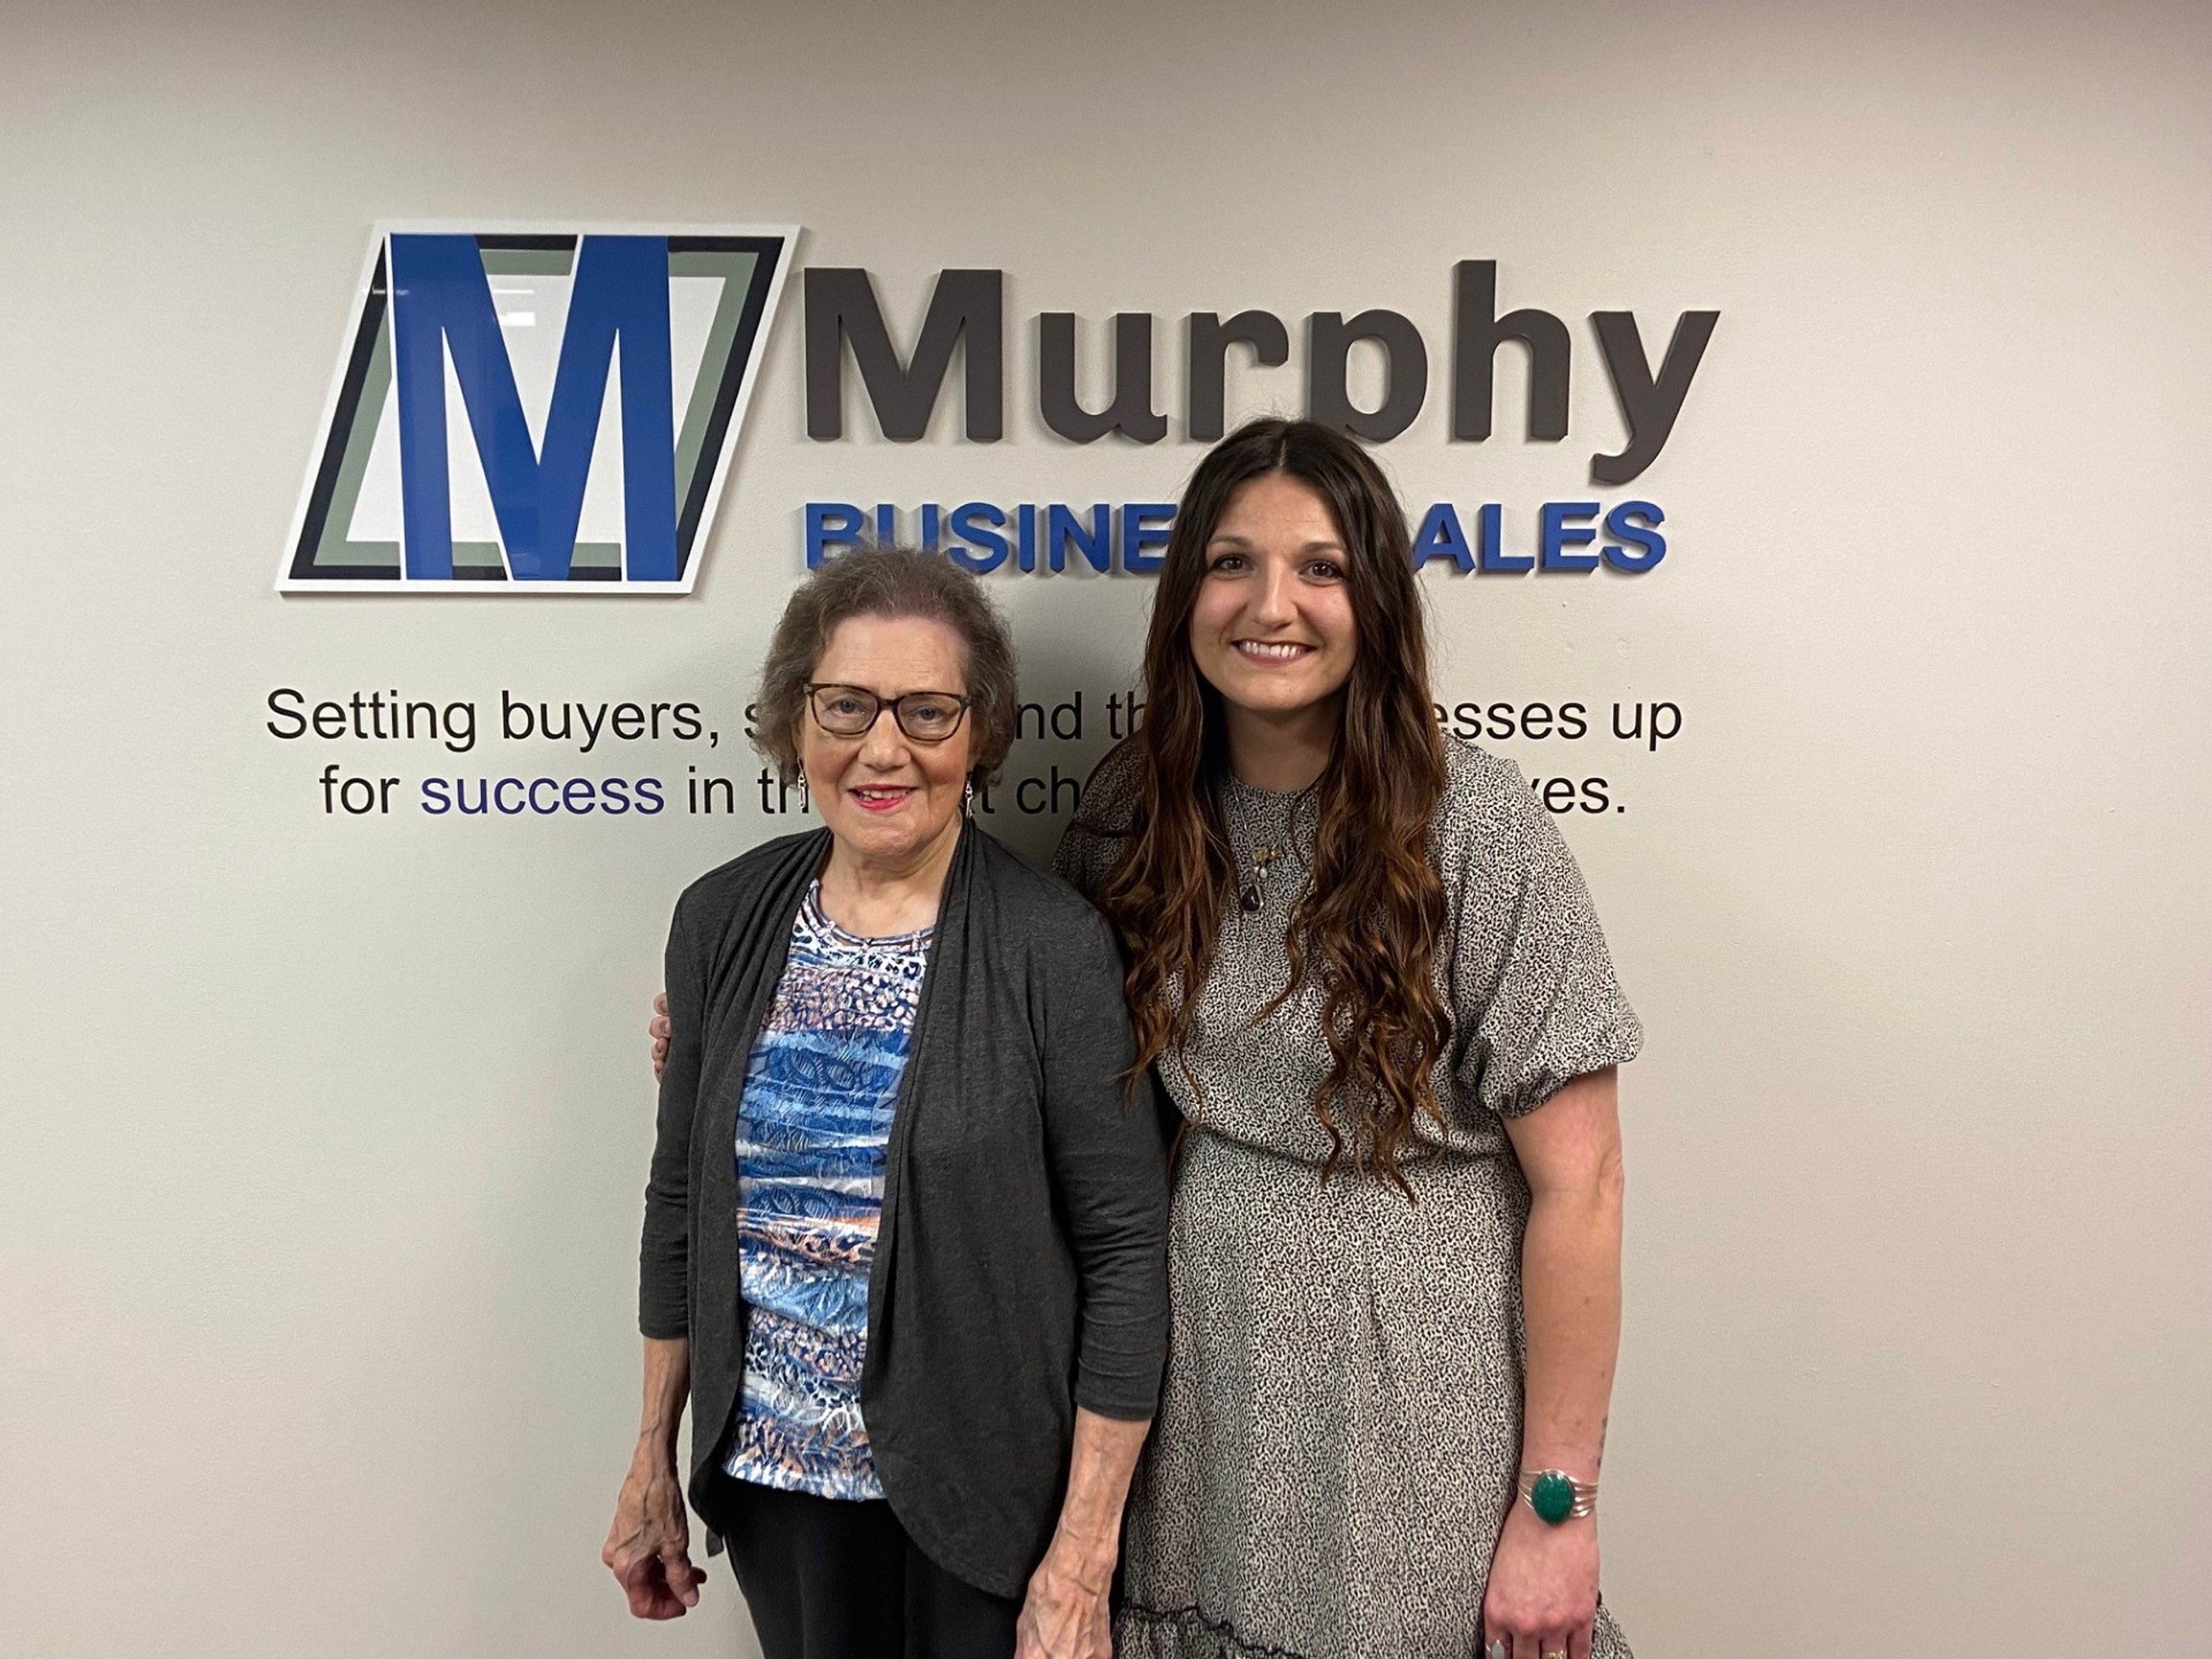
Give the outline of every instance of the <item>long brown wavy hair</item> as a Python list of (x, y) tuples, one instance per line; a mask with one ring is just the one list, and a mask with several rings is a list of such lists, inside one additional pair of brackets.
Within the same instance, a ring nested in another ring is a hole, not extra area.
[(1326, 994), (1321, 1022), (1334, 1062), (1312, 1104), (1331, 1145), (1324, 1181), (1348, 1151), (1359, 1173), (1377, 1169), (1412, 1197), (1398, 1162), (1423, 1116), (1441, 1122), (1430, 1073), (1449, 1042), (1449, 1020), (1433, 975), (1446, 911), (1441, 881), (1427, 854), (1430, 819), (1445, 782), (1443, 752), (1431, 705), (1424, 616), (1403, 510), (1374, 460), (1346, 435), (1311, 422), (1262, 418), (1224, 438), (1195, 469), (1176, 515), (1152, 612), (1145, 659), (1146, 698), (1129, 823), (1089, 827), (1123, 839), (1121, 855), (1097, 896), (1129, 952), (1127, 986), (1142, 1067), (1181, 1054), (1213, 962), (1216, 939), (1237, 878), (1218, 793), (1228, 763), (1221, 696), (1199, 672), (1189, 644), (1190, 621), (1206, 573), (1206, 551), (1231, 495), (1250, 479), (1281, 473), (1310, 486), (1330, 508), (1342, 544), (1357, 643), (1331, 758), (1316, 786), (1318, 817), (1310, 887), (1289, 920), (1290, 982), (1255, 1018), (1264, 1018), (1315, 974)]

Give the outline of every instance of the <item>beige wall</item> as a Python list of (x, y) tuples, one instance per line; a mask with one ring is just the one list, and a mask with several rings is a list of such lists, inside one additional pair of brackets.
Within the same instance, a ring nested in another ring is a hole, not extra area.
[[(1568, 822), (1652, 1038), (1626, 1085), (1632, 1197), (1628, 1316), (1604, 1511), (1607, 1589), (1644, 1656), (2193, 1651), (2206, 1568), (2212, 1243), (2204, 840), (2211, 582), (2201, 496), (2212, 369), (2212, 27), (2185, 5), (1784, 6), (907, 6), (31, 8), (0, 13), (0, 812), (5, 816), (0, 1225), (0, 1648), (30, 1656), (578, 1656), (750, 1652), (726, 1578), (679, 1629), (632, 1626), (595, 1559), (634, 1419), (633, 1246), (650, 1109), (640, 1028), (673, 891), (768, 830), (763, 819), (480, 825), (324, 818), (312, 781), (326, 758), (420, 775), (439, 759), (276, 743), (261, 727), (270, 687), (740, 702), (812, 499), (1146, 500), (1172, 494), (1195, 447), (1064, 445), (1026, 412), (1035, 313), (1145, 309), (1405, 310), (1439, 356), (1427, 410), (1384, 459), (1410, 499), (1534, 504), (1585, 495), (1585, 455), (1618, 438), (1584, 313), (1717, 307), (1723, 319), (1670, 446), (1634, 490), (1666, 506), (1673, 551), (1641, 580), (1429, 581), (1455, 696), (1676, 701), (1686, 728), (1663, 751), (1499, 744), (1528, 769), (1604, 772), (1627, 811)], [(942, 265), (1009, 271), (1011, 429), (997, 447), (805, 440), (793, 284), (696, 596), (667, 603), (278, 599), (270, 584), (371, 222), (380, 217), (799, 222), (803, 262), (869, 266), (903, 326)], [(1574, 323), (1574, 432), (1560, 447), (1522, 442), (1510, 369), (1490, 444), (1444, 441), (1448, 276), (1455, 258), (1497, 258), (1510, 296)], [(1133, 664), (1146, 586), (1006, 580), (1034, 696), (1111, 686)], [(1241, 380), (1244, 407), (1298, 401), (1289, 374)]]

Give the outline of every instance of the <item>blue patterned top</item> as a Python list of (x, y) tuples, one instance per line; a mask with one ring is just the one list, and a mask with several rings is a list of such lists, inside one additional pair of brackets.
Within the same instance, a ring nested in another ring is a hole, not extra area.
[(860, 1407), (860, 1384), (866, 1344), (868, 1279), (882, 1206), (886, 1149), (932, 933), (865, 939), (836, 928), (820, 908), (818, 883), (802, 902), (772, 1008), (751, 1053), (735, 1132), (741, 1290), (748, 1316), (743, 1394), (727, 1472), (740, 1480), (845, 1500), (882, 1498)]

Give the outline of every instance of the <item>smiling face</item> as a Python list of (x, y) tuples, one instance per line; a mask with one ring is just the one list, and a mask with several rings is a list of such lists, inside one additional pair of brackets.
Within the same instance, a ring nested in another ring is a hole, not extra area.
[(795, 736), (811, 804), (831, 831), (841, 855), (885, 870), (913, 869), (948, 853), (958, 833), (963, 794), (971, 763), (972, 721), (964, 719), (952, 737), (934, 744), (915, 741), (901, 730), (888, 700), (921, 690), (965, 695), (969, 689), (961, 640), (945, 624), (924, 618), (859, 616), (837, 623), (809, 677), (817, 685), (852, 686), (872, 692), (887, 702), (865, 733), (842, 737), (823, 730), (809, 708), (801, 711)]
[(1275, 723), (1298, 718), (1334, 720), (1357, 653), (1357, 626), (1347, 580), (1348, 554), (1330, 508), (1316, 489), (1285, 473), (1268, 473), (1248, 480), (1230, 495), (1204, 552), (1205, 570), (1189, 618), (1188, 642), (1197, 670), (1220, 694), (1231, 712)]

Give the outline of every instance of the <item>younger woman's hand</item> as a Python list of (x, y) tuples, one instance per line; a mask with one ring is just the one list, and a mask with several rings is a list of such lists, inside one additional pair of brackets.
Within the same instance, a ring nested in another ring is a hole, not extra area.
[(1599, 1557), (1595, 1518), (1577, 1516), (1556, 1526), (1547, 1524), (1516, 1497), (1503, 1528), (1489, 1577), (1483, 1615), (1484, 1656), (1502, 1638), (1510, 1659), (1588, 1659), (1599, 1584)]
[(666, 993), (663, 991), (655, 994), (653, 1002), (654, 1012), (648, 1024), (648, 1031), (652, 1039), (651, 1052), (653, 1069), (656, 1082), (661, 1079), (668, 1055), (672, 1027), (669, 1016)]

